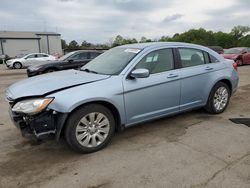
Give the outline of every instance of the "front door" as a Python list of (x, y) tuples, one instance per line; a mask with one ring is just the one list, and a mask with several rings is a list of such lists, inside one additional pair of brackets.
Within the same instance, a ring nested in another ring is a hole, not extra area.
[(89, 58), (89, 53), (87, 52), (80, 52), (82, 53), (78, 53), (74, 55), (71, 57), (70, 58), (64, 66), (65, 69), (77, 69), (81, 67), (86, 64), (86, 63), (90, 61)]
[(124, 97), (126, 113), (127, 121), (128, 125), (147, 120), (153, 119), (161, 116), (179, 111), (180, 93), (180, 74), (178, 69), (175, 69), (173, 51), (170, 47), (166, 49), (160, 49), (149, 53), (141, 59), (135, 67), (135, 69), (143, 68), (148, 69), (150, 73), (149, 77), (145, 78), (128, 78), (124, 79), (123, 83), (124, 89)]

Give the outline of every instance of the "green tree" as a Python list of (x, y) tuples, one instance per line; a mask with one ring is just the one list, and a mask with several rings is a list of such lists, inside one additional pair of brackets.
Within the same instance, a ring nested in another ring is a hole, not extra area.
[(113, 47), (123, 45), (124, 38), (120, 35), (119, 35), (117, 36), (116, 36), (115, 40), (114, 40), (112, 45)]
[(250, 35), (248, 35), (246, 36), (241, 38), (238, 42), (237, 46), (246, 47), (250, 47)]
[(250, 27), (248, 26), (244, 26), (238, 25), (240, 26), (236, 26), (232, 29), (231, 33), (236, 39), (237, 40), (241, 39), (244, 35), (245, 34), (249, 32), (250, 32)]
[(61, 39), (62, 49), (64, 49), (68, 48), (68, 46), (65, 40), (63, 39)]
[(69, 49), (78, 49), (79, 48), (79, 44), (74, 40), (70, 42), (68, 46)]
[(85, 49), (83, 48), (88, 48), (92, 46), (92, 44), (88, 42), (85, 40), (84, 40), (81, 45), (81, 48)]

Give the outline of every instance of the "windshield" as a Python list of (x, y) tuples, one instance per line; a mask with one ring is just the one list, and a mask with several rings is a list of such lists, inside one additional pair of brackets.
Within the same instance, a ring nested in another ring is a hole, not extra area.
[(97, 57), (81, 68), (81, 70), (84, 70), (101, 74), (114, 75), (118, 75), (126, 66), (140, 51), (140, 49), (131, 48), (127, 48), (117, 47), (119, 48), (114, 48), (110, 50), (109, 50)]
[(241, 54), (242, 50), (241, 48), (230, 48), (232, 49), (228, 49), (224, 51), (224, 54)]
[(67, 53), (67, 54), (63, 56), (58, 59), (59, 61), (63, 61), (67, 59), (76, 52), (69, 52), (71, 53)]

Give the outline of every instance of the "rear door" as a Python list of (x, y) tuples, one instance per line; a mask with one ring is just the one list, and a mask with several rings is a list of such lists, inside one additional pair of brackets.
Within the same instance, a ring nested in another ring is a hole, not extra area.
[(190, 48), (178, 48), (179, 55), (181, 66), (181, 74), (182, 78), (181, 83), (181, 93), (180, 106), (180, 110), (186, 110), (190, 108), (201, 106), (206, 104), (207, 96), (209, 95), (211, 87), (212, 86), (215, 72), (220, 70), (224, 68), (224, 65), (217, 60), (217, 59), (210, 55), (206, 52), (198, 49)]

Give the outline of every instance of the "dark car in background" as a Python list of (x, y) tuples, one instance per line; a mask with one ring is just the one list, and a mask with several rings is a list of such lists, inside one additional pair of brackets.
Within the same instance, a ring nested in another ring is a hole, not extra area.
[(51, 61), (45, 64), (35, 65), (37, 66), (32, 66), (27, 69), (27, 73), (28, 77), (34, 76), (46, 73), (63, 70), (70, 69), (77, 69), (81, 67), (96, 57), (103, 53), (102, 51), (92, 50), (79, 50), (77, 51), (71, 52), (63, 56), (57, 60), (55, 61)]
[(207, 47), (213, 50), (219, 54), (223, 54), (224, 53), (224, 49), (220, 46), (209, 46)]
[(226, 49), (222, 55), (224, 58), (233, 60), (240, 66), (241, 66), (245, 64), (250, 64), (250, 47), (238, 47), (234, 48)]

